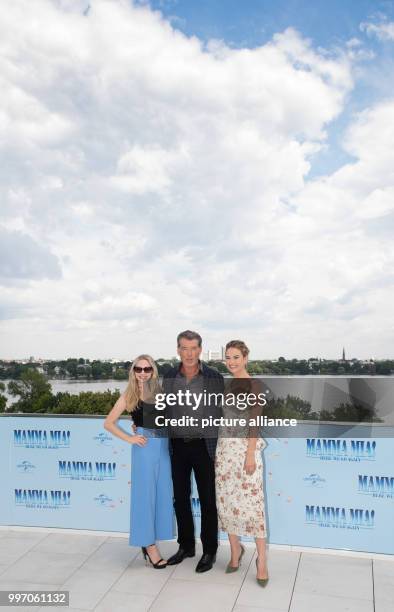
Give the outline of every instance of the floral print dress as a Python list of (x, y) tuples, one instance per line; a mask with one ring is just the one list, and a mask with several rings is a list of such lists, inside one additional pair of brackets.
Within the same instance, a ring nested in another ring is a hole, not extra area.
[(219, 529), (228, 533), (262, 538), (266, 538), (266, 533), (263, 482), (263, 463), (262, 452), (266, 446), (266, 442), (261, 437), (257, 438), (255, 454), (256, 468), (253, 474), (248, 475), (245, 470), (244, 465), (248, 443), (248, 437), (228, 437), (230, 432), (226, 429), (219, 437), (217, 445), (215, 461), (216, 499), (218, 514)]

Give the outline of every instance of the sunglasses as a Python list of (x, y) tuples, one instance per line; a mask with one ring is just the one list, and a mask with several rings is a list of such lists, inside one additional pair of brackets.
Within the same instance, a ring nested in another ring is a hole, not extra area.
[(142, 367), (136, 366), (135, 365), (134, 370), (136, 373), (140, 373), (144, 372), (145, 373), (149, 373), (153, 371), (153, 367), (149, 366), (150, 367)]

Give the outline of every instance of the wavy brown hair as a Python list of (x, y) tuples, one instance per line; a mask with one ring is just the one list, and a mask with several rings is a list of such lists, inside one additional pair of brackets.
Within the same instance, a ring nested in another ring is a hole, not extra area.
[(247, 357), (249, 353), (249, 349), (245, 343), (241, 340), (232, 340), (227, 343), (225, 348), (226, 352), (229, 348), (234, 348), (238, 349), (242, 353), (243, 357)]

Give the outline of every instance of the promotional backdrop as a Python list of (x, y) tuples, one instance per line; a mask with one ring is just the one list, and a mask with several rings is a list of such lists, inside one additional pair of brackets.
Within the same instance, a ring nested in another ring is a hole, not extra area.
[[(394, 532), (392, 525), (394, 509), (394, 446), (392, 442), (394, 428), (377, 426), (379, 436), (363, 438), (361, 425), (347, 430), (346, 438), (340, 436), (340, 425), (304, 424), (305, 438), (266, 438), (267, 446), (264, 452), (264, 480), (269, 543), (394, 554)], [(81, 418), (26, 416), (7, 416), (0, 418), (0, 442), (2, 503), (0, 507), (0, 524), (84, 529), (120, 532), (129, 532), (129, 527), (131, 447), (103, 429), (104, 417)], [(197, 536), (199, 533), (200, 509), (196, 488), (193, 482), (192, 500)], [(131, 421), (120, 419), (120, 426), (129, 431)]]

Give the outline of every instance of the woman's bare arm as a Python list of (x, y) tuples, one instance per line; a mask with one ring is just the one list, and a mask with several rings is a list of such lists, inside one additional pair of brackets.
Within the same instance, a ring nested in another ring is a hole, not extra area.
[(119, 418), (126, 409), (126, 401), (123, 393), (118, 399), (113, 407), (107, 416), (104, 422), (104, 428), (114, 435), (123, 440), (130, 443), (134, 443), (136, 436), (129, 435), (117, 426), (117, 422)]
[[(255, 454), (260, 428), (257, 426), (249, 426), (249, 432), (245, 463), (245, 469), (248, 474), (252, 474), (254, 472), (256, 465), (255, 458)], [(262, 410), (260, 405), (257, 400), (251, 408), (249, 415), (249, 420), (256, 420), (258, 416), (262, 416)], [(252, 391), (257, 397), (260, 390), (258, 384), (257, 386), (253, 380), (252, 387)]]

